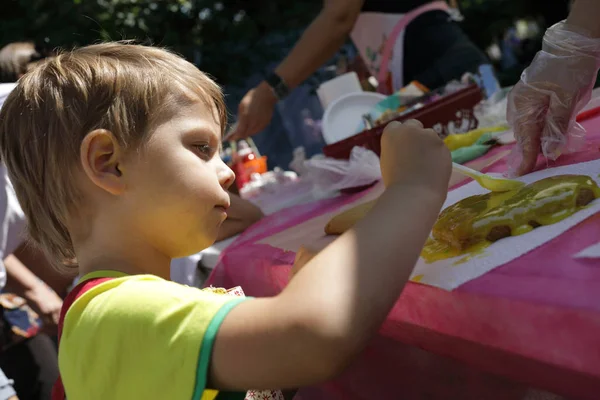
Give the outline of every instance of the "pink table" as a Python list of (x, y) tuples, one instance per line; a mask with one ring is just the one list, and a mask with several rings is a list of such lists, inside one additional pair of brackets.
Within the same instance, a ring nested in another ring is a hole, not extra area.
[[(579, 260), (571, 258), (573, 254), (600, 240), (600, 215), (596, 215), (532, 252), (450, 292), (423, 285), (409, 283), (376, 337), (361, 356), (342, 377), (333, 382), (299, 391), (300, 399), (432, 399), (521, 399), (526, 386), (534, 386), (572, 397), (590, 399), (600, 399), (600, 260)], [(217, 286), (241, 285), (249, 296), (269, 296), (278, 293), (285, 285), (294, 253), (263, 244), (259, 241), (315, 216), (335, 210), (363, 195), (358, 194), (295, 207), (272, 215), (247, 232), (223, 254), (208, 283)], [(600, 117), (585, 123), (588, 132), (588, 146), (579, 153), (561, 157), (555, 165), (571, 164), (600, 158)], [(499, 160), (485, 171), (501, 172), (506, 169), (505, 160)], [(546, 162), (540, 158), (538, 168), (544, 168)], [(487, 158), (507, 149), (496, 149)]]

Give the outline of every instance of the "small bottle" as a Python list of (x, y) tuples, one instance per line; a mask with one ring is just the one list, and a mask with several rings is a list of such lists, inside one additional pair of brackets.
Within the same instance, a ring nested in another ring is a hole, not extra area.
[(238, 145), (238, 149), (237, 156), (238, 160), (236, 161), (243, 163), (247, 162), (256, 158), (256, 156), (253, 151), (245, 140), (241, 140)]
[(252, 171), (248, 167), (247, 163), (257, 158), (253, 151), (250, 147), (247, 141), (241, 140), (238, 144), (238, 148), (234, 160), (233, 168), (236, 175), (236, 184), (240, 190), (251, 180), (251, 175)]

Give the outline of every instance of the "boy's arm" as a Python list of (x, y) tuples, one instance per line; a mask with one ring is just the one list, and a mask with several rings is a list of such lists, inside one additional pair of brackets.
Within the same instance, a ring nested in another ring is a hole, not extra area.
[(335, 376), (353, 359), (379, 327), (397, 299), (412, 270), (446, 195), (451, 166), (449, 151), (433, 130), (425, 130), (419, 121), (388, 124), (382, 136), (381, 168), (383, 180), (388, 188), (365, 218), (307, 263), (277, 298), (250, 301), (237, 305), (225, 318), (216, 336), (211, 360), (210, 381), (216, 389), (285, 388), (313, 384)]
[(312, 259), (298, 274), (278, 297), (245, 302), (233, 309), (223, 322), (215, 342), (210, 374), (212, 386), (221, 389), (246, 389), (250, 387), (258, 389), (296, 387), (315, 383), (336, 376), (363, 347), (368, 339), (379, 327), (397, 299), (413, 268), (445, 197), (445, 193), (431, 187), (427, 182), (408, 182), (391, 186), (381, 197), (369, 215)]
[(367, 216), (311, 260), (298, 273), (281, 294), (274, 298), (249, 301), (239, 304), (226, 315), (218, 332), (213, 347), (209, 379), (215, 389), (249, 389), (290, 388), (314, 384), (335, 376), (360, 352), (370, 337), (376, 332), (396, 301), (416, 262), (446, 196), (451, 167), (451, 158), (448, 149), (434, 131), (413, 120), (402, 124), (391, 122), (382, 135), (380, 161), (383, 181), (387, 189)]
[(323, 8), (317, 17), (309, 26), (289, 54), (275, 70), (291, 88), (295, 88), (338, 52), (351, 31), (360, 13), (365, 0), (325, 0)]
[(589, 32), (594, 37), (600, 37), (600, 24), (598, 24), (598, 19), (600, 16), (600, 2), (596, 0), (578, 0), (572, 2), (572, 7), (567, 20), (567, 24), (581, 28)]
[(223, 240), (242, 232), (250, 226), (264, 217), (264, 215), (260, 209), (250, 202), (234, 194), (230, 194), (230, 206), (227, 211), (228, 215), (227, 218), (221, 227), (217, 237), (217, 241)]
[[(348, 37), (360, 13), (365, 0), (325, 0), (321, 11), (304, 32), (289, 54), (285, 58), (274, 70), (280, 76), (290, 89), (294, 89), (337, 53)], [(254, 89), (248, 92), (239, 105), (237, 127), (226, 137), (230, 139), (238, 139), (256, 134), (262, 130), (270, 122), (273, 109), (278, 100), (267, 82), (263, 81)]]

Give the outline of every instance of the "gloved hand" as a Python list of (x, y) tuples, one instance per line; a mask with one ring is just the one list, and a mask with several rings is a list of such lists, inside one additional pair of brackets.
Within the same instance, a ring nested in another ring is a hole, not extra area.
[(589, 101), (599, 68), (600, 52), (600, 39), (590, 37), (587, 33), (561, 22), (548, 29), (544, 37), (542, 50), (538, 53), (532, 63), (523, 73), (520, 81), (509, 94), (507, 113), (507, 119), (514, 131), (518, 143), (509, 162), (510, 173), (522, 175), (534, 170), (540, 149), (546, 158), (555, 159), (562, 153), (576, 151), (585, 143), (585, 129), (575, 121), (576, 116)]

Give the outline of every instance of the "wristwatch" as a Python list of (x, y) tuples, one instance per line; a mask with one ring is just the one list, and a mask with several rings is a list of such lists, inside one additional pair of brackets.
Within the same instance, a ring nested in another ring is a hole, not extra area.
[(278, 100), (282, 100), (284, 98), (289, 94), (290, 90), (288, 86), (285, 82), (279, 75), (272, 71), (265, 79), (265, 81), (271, 88)]

